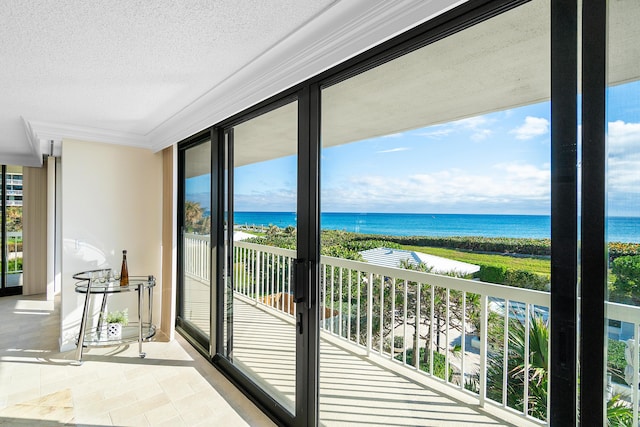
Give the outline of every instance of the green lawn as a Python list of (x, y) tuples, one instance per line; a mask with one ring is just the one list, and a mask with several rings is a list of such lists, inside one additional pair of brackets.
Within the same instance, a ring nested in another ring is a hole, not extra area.
[(525, 270), (533, 272), (540, 275), (550, 276), (550, 260), (540, 257), (535, 257), (513, 256), (497, 254), (489, 254), (434, 247), (414, 246), (403, 245), (402, 248), (407, 250), (419, 252), (442, 257), (454, 260), (478, 265), (489, 264), (493, 265), (498, 263), (514, 270)]

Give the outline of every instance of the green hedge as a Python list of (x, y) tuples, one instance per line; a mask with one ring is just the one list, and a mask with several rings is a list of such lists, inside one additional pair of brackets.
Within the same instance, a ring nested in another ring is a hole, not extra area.
[(466, 250), (478, 252), (525, 254), (544, 256), (550, 256), (550, 239), (544, 239), (504, 238), (493, 238), (474, 236), (464, 237), (460, 236), (454, 237), (391, 236), (384, 236), (380, 238), (398, 243), (402, 245), (423, 246), (439, 247)]
[(609, 251), (609, 255), (612, 260), (622, 256), (640, 255), (640, 244), (632, 243), (610, 242), (608, 246)]
[(549, 278), (524, 270), (510, 269), (502, 265), (480, 265), (480, 270), (473, 276), (485, 282), (493, 283), (522, 288), (547, 291), (549, 290)]
[(608, 339), (607, 365), (609, 371), (612, 375), (612, 379), (617, 383), (626, 384), (624, 380), (624, 370), (627, 364), (625, 357), (625, 349), (626, 345), (625, 342)]

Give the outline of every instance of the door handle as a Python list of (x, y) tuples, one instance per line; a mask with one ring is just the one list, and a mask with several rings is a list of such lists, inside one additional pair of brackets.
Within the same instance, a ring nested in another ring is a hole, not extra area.
[(294, 272), (293, 276), (294, 288), (294, 299), (296, 303), (304, 302), (305, 298), (304, 286), (301, 285), (301, 280), (303, 280), (305, 276), (306, 266), (306, 261), (301, 258), (295, 258), (294, 261)]
[(294, 287), (294, 299), (296, 303), (305, 302), (308, 309), (312, 308), (311, 307), (311, 261), (305, 260), (301, 258), (294, 259), (294, 273), (293, 277)]
[(297, 318), (296, 325), (298, 329), (299, 334), (303, 334), (303, 314), (299, 312), (298, 314), (297, 312)]

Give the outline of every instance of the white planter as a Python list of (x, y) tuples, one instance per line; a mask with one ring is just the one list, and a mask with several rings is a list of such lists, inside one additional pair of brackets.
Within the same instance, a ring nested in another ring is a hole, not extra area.
[(121, 339), (122, 335), (122, 324), (118, 323), (108, 323), (107, 326), (107, 338), (110, 339), (117, 340)]

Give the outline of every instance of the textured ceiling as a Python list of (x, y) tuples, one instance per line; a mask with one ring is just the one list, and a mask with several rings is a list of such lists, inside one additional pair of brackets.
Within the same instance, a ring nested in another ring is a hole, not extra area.
[(282, 90), (465, 1), (458, 0), (288, 0), (265, 2), (250, 0), (114, 0), (107, 2), (92, 0), (6, 0), (0, 12), (0, 164), (38, 165), (54, 140), (54, 148), (65, 138), (145, 147), (157, 151)]
[(114, 0), (107, 2), (80, 0), (51, 1), (10, 0), (4, 2), (0, 14), (0, 94), (0, 152), (19, 154), (25, 141), (25, 131), (21, 119), (110, 130), (144, 136), (166, 120), (290, 34), (330, 6), (333, 0), (282, 0), (275, 2), (260, 2), (248, 0), (161, 0)]

